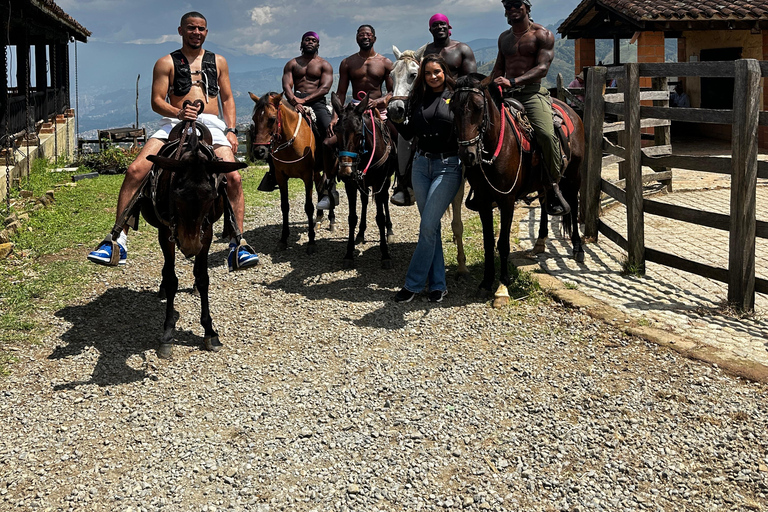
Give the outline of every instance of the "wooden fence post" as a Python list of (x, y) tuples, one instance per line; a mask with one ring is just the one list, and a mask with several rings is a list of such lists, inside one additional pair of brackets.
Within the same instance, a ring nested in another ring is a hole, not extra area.
[(563, 78), (561, 73), (559, 73), (558, 72), (556, 81), (557, 87), (557, 99), (558, 99), (564, 102), (566, 101), (566, 97), (564, 92), (563, 90), (565, 87)]
[[(671, 145), (671, 140), (670, 125), (666, 126), (658, 126), (654, 128), (654, 142), (655, 146)], [(656, 91), (668, 91), (668, 77), (657, 77), (652, 79), (652, 89)], [(653, 106), (669, 107), (669, 99), (664, 100), (657, 100), (653, 101)], [(662, 184), (666, 186), (668, 192), (672, 193), (672, 179), (660, 181)], [(652, 169), (656, 172), (661, 172), (669, 170), (668, 168), (662, 167)]]
[(757, 148), (758, 116), (759, 112), (761, 70), (758, 61), (751, 59), (743, 59), (735, 62), (735, 74), (732, 140), (732, 160), (731, 179), (728, 301), (736, 307), (744, 311), (752, 311), (754, 307), (755, 293), (755, 244), (756, 210)]
[(628, 261), (629, 265), (641, 273), (645, 272), (644, 247), (644, 215), (643, 211), (641, 151), (640, 105), (639, 63), (627, 63), (625, 67), (624, 96), (624, 121), (625, 125), (624, 138), (626, 153), (625, 163), (626, 175), (626, 190)]
[(600, 204), (603, 136), (603, 128), (605, 113), (604, 93), (607, 69), (601, 66), (591, 68), (587, 76), (585, 95), (585, 102), (584, 119), (586, 146), (586, 153), (583, 165), (584, 173), (581, 187), (582, 209), (585, 227), (584, 232), (585, 238), (597, 240)]

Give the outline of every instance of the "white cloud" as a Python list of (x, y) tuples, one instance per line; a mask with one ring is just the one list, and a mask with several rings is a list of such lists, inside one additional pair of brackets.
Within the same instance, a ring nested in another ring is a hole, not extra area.
[(274, 19), (273, 8), (269, 6), (262, 7), (255, 7), (250, 11), (251, 19), (253, 22), (260, 26), (266, 25), (267, 23), (271, 23)]
[(179, 34), (170, 34), (168, 35), (164, 35), (157, 38), (138, 39), (126, 41), (127, 44), (137, 44), (142, 45), (147, 44), (151, 45), (156, 44), (161, 44), (167, 42), (175, 42), (179, 40)]

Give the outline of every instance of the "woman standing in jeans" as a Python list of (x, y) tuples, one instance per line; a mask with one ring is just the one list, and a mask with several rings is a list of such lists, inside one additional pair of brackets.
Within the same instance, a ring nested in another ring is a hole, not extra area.
[(462, 180), (462, 171), (458, 156), (458, 145), (453, 126), (453, 116), (449, 108), (454, 82), (442, 57), (435, 54), (424, 57), (408, 101), (408, 113), (405, 123), (397, 125), (400, 134), (409, 140), (418, 136), (417, 150), (412, 167), (412, 182), (418, 208), (421, 218), (418, 242), (406, 275), (405, 285), (394, 297), (395, 302), (409, 302), (427, 286), (430, 302), (441, 302), (447, 291), (444, 259), (441, 238), (441, 218), (459, 190)]

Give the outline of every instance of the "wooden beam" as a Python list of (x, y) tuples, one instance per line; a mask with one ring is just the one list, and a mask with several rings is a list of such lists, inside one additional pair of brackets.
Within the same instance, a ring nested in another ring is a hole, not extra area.
[(644, 273), (644, 249), (645, 245), (644, 234), (643, 202), (642, 191), (641, 142), (639, 64), (635, 63), (627, 63), (625, 67), (625, 100), (624, 104), (625, 128), (626, 166), (627, 222), (628, 260), (630, 265), (634, 266)]
[(584, 199), (584, 236), (597, 240), (600, 203), (600, 184), (603, 159), (602, 157), (604, 106), (603, 96), (606, 82), (606, 68), (602, 66), (591, 67), (587, 75), (584, 118), (584, 124), (586, 143), (585, 167), (586, 171), (582, 186), (581, 194)]

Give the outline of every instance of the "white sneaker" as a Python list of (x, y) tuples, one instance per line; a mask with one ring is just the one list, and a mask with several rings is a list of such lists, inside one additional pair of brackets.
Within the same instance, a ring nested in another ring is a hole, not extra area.
[(398, 206), (407, 206), (415, 204), (415, 195), (412, 189), (408, 187), (408, 195), (401, 190), (396, 192), (390, 199), (391, 203)]

